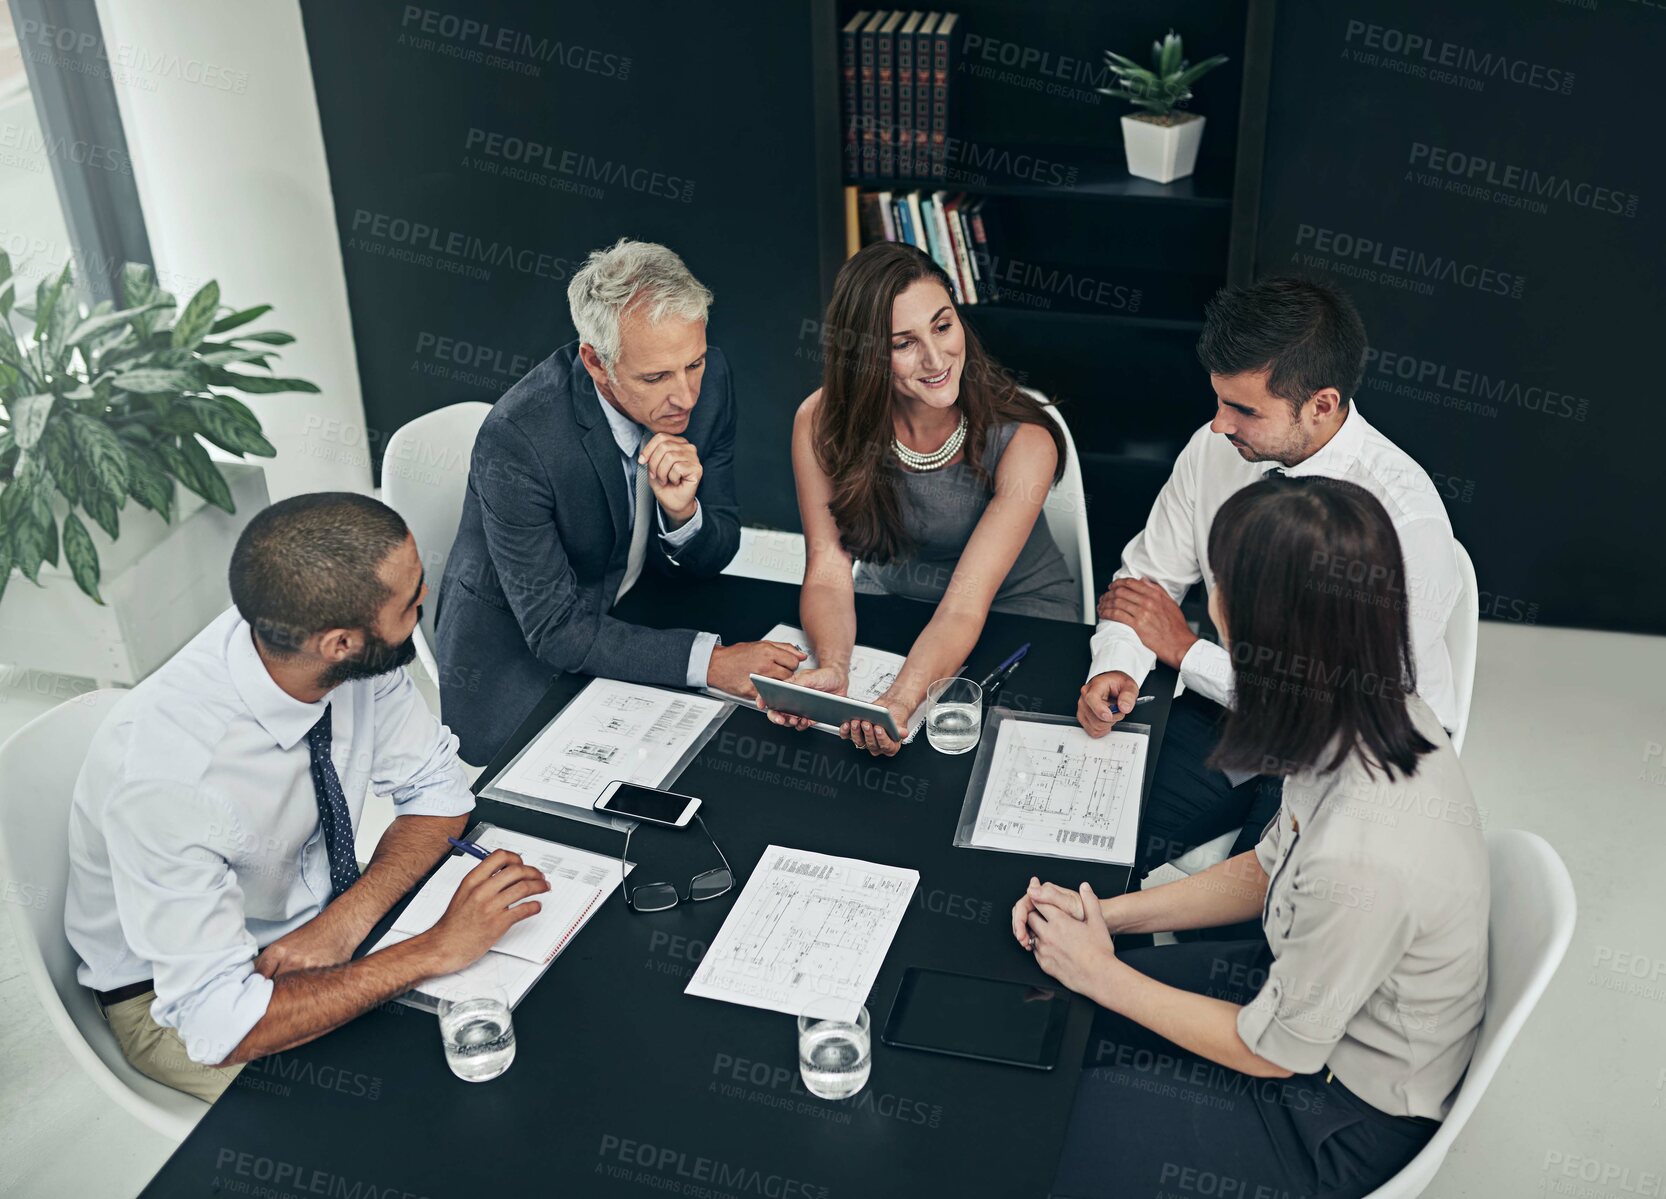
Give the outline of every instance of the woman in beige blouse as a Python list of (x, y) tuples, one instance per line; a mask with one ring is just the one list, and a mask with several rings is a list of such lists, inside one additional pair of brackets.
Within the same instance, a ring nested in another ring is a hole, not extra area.
[[(1055, 1188), (1059, 1196), (1255, 1195), (1336, 1199), (1367, 1194), (1417, 1154), (1445, 1115), (1474, 1048), (1485, 992), (1489, 885), (1485, 844), (1473, 799), (1447, 735), (1417, 694), (1409, 641), (1404, 568), (1392, 521), (1374, 496), (1351, 483), (1305, 477), (1270, 478), (1235, 495), (1219, 512), (1210, 534), (1211, 614), (1233, 656), (1235, 692), (1211, 766), (1285, 776), (1282, 807), (1254, 849), (1182, 881), (1109, 899), (1035, 880), (1013, 909), (1013, 933), (1049, 975), (1101, 1005)], [(1265, 939), (1195, 941), (1116, 953), (1115, 934), (1216, 928), (1258, 916)]]

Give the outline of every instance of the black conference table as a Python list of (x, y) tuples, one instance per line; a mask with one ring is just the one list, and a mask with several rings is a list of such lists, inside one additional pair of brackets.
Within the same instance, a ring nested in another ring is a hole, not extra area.
[[(795, 1021), (788, 1015), (683, 995), (697, 962), (732, 907), (732, 895), (655, 914), (633, 914), (615, 892), (514, 1011), (518, 1057), (504, 1076), (483, 1085), (454, 1079), (444, 1060), (434, 1015), (390, 1003), (307, 1045), (251, 1064), (152, 1180), (145, 1195), (351, 1196), (374, 1199), (520, 1193), (580, 1196), (670, 1194), (798, 1199), (887, 1195), (1046, 1196), (1063, 1143), (1093, 1010), (1075, 998), (1058, 1068), (1046, 1073), (887, 1047), (878, 1036), (906, 966), (915, 965), (1037, 984), (1049, 981), (1008, 932), (1008, 911), (1033, 874), (1072, 885), (1086, 877), (1102, 895), (1126, 890), (1128, 869), (954, 847), (951, 842), (975, 754), (939, 755), (921, 737), (886, 760), (821, 732), (780, 729), (757, 712), (737, 708), (672, 786), (703, 799), (703, 817), (743, 883), (769, 843), (919, 869), (920, 883), (868, 1000), (874, 1035), (871, 1081), (856, 1098), (835, 1103), (809, 1096), (798, 1077)], [(705, 582), (637, 587), (617, 613), (640, 624), (711, 629), (732, 645), (797, 617), (797, 587), (727, 576)], [(1082, 625), (992, 614), (965, 672), (977, 678), (1025, 640), (1033, 646), (1000, 702), (1028, 710), (1073, 714), (1092, 629)], [(697, 825), (681, 831), (641, 827), (630, 842), (635, 881), (681, 880), (716, 863)], [(475, 818), (602, 853), (621, 853), (622, 833), (517, 806), (482, 799)], [(927, 604), (890, 597), (858, 596), (859, 641), (903, 653), (932, 614)], [(482, 790), (588, 680), (562, 675), (475, 784)], [(1167, 717), (1175, 675), (1161, 667), (1149, 678), (1140, 719), (1153, 727), (1147, 787)]]

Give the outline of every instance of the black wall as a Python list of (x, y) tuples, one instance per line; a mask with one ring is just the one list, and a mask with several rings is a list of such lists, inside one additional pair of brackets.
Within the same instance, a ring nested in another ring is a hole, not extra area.
[(1649, 364), (1666, 316), (1666, 166), (1659, 129), (1666, 102), (1666, 9), (1632, 0), (1467, 0), (1452, 6), (1395, 0), (1282, 0), (1278, 5), (1256, 273), (1307, 272), (1346, 286), (1364, 314), (1374, 354), (1358, 397), (1362, 412), (1428, 468), (1478, 569), (1484, 618), (1666, 632), (1666, 553), (1662, 553), (1658, 372)]
[(741, 499), (749, 521), (797, 528), (788, 452), (792, 410), (818, 382), (814, 336), (802, 337), (803, 322), (818, 320), (839, 227), (836, 135), (833, 97), (818, 98), (813, 60), (831, 61), (831, 15), (816, 4), (755, 0), (689, 5), (658, 0), (405, 2), (304, 0), (303, 11), (342, 245), (370, 438), (377, 461), (386, 437), (417, 414), (461, 400), (494, 400), (534, 363), (573, 337), (564, 288), (588, 252), (624, 236), (660, 241), (676, 249), (717, 298), (707, 334), (734, 366), (745, 431), (739, 451)]
[[(1345, 284), (1364, 312), (1374, 349), (1360, 409), (1429, 469), (1478, 568), (1486, 618), (1666, 632), (1666, 554), (1660, 551), (1653, 374), (1644, 369), (1666, 308), (1666, 166), (1657, 129), (1666, 104), (1666, 9), (1636, 0), (1467, 0), (1455, 7), (1396, 0), (1282, 0), (1276, 10), (1259, 211), (1239, 197), (1232, 219), (1259, 275), (1297, 270)], [(586, 252), (626, 234), (671, 244), (717, 295), (709, 336), (730, 355), (740, 384), (742, 513), (749, 523), (798, 528), (787, 451), (792, 409), (819, 381), (815, 329), (841, 248), (832, 4), (817, 0), (737, 0), (697, 5), (469, 0), (468, 5), (303, 1), (373, 445), (420, 412), (463, 399), (495, 400), (529, 365), (572, 336), (564, 287)], [(1152, 387), (1149, 371), (1119, 420), (1083, 386), (1044, 377), (1068, 366), (1080, 319), (1062, 313), (1052, 354), (1003, 348), (1014, 367), (1072, 401), (1081, 439), (1103, 415), (1127, 438), (1156, 410), (1188, 429), (1208, 417), (1208, 394), (1181, 330), (1171, 386)], [(966, 87), (965, 128), (990, 141), (1024, 138), (1115, 151), (1114, 114), (1052, 97), (995, 81)], [(1055, 0), (1036, 9), (966, 0), (969, 29), (1087, 58), (1122, 41), (1084, 0)], [(1236, 61), (1214, 79), (1200, 180), (1219, 173), (1231, 148), (1240, 48), (1223, 35), (1242, 21), (1227, 0), (1192, 0), (1173, 15), (1197, 54), (1224, 48)], [(1213, 260), (1225, 249), (1192, 230), (1141, 242), (1184, 273), (1204, 242)], [(1119, 379), (1108, 341), (1081, 371), (1114, 389)], [(510, 138), (551, 146), (532, 161), (511, 161)], [(1006, 315), (1020, 333), (1041, 318)]]

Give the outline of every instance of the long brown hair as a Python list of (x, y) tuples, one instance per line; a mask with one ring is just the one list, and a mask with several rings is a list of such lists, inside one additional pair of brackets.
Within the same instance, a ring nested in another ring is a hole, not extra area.
[(1209, 764), (1216, 769), (1287, 775), (1307, 769), (1335, 770), (1357, 749), (1370, 769), (1382, 767), (1389, 778), (1415, 774), (1419, 757), (1435, 748), (1414, 726), (1406, 700), (1417, 689), (1409, 629), (1409, 597), (1401, 548), (1391, 520), (1379, 500), (1356, 484), (1320, 477), (1272, 477), (1237, 492), (1219, 509), (1209, 534), (1208, 555), (1224, 613), (1234, 676), (1234, 697)]
[(895, 299), (916, 282), (931, 281), (943, 286), (966, 338), (957, 403), (968, 421), (964, 456), (987, 486), (990, 480), (981, 460), (990, 430), (1009, 422), (1040, 424), (1049, 431), (1058, 453), (1055, 483), (1065, 465), (1066, 447), (1059, 427), (987, 352), (960, 312), (949, 277), (927, 254), (905, 243), (877, 242), (865, 247), (843, 265), (836, 279), (822, 329), (824, 364), (822, 394), (813, 429), (816, 459), (831, 483), (830, 509), (847, 552), (869, 561), (890, 562), (907, 556), (916, 543), (906, 527), (897, 475), (901, 468), (890, 451), (893, 434), (894, 387), (891, 366), (891, 324)]

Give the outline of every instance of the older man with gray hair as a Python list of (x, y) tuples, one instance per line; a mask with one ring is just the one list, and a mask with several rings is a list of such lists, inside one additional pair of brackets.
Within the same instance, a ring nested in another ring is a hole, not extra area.
[[(460, 739), (461, 757), (478, 765), (487, 762), (538, 701), (554, 672), (567, 671), (660, 685), (703, 687), (750, 695), (750, 673), (786, 678), (804, 657), (795, 647), (771, 641), (723, 646), (710, 631), (638, 627), (609, 615), (610, 608), (650, 569), (672, 587), (679, 576), (714, 576), (733, 558), (740, 540), (733, 470), (736, 415), (731, 376), (721, 351), (706, 344), (706, 317), (713, 298), (674, 252), (661, 245), (625, 239), (592, 254), (570, 282), (567, 300), (578, 337), (535, 367), (496, 403), (477, 435), (458, 535), (446, 565), (436, 614), (443, 717)], [(483, 678), (490, 683), (485, 693), (465, 684)]]

